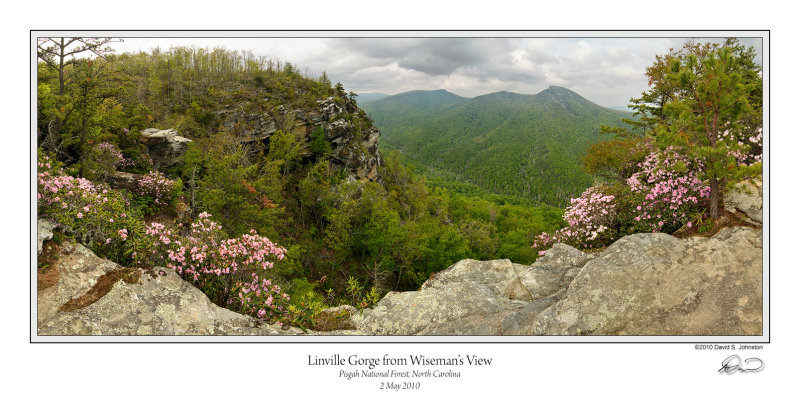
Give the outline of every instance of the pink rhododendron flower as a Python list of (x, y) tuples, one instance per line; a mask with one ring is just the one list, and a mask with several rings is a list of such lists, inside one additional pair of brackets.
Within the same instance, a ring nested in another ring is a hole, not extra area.
[(235, 283), (230, 295), (230, 308), (249, 315), (257, 316), (260, 309), (266, 310), (263, 319), (271, 319), (280, 317), (286, 313), (282, 302), (277, 302), (281, 294), (279, 288), (266, 279), (260, 279), (256, 273), (270, 270), (273, 266), (273, 260), (282, 260), (287, 250), (272, 243), (268, 238), (260, 236), (254, 230), (237, 238), (226, 238), (220, 224), (210, 219), (211, 215), (203, 211), (195, 221), (191, 223), (188, 233), (182, 234), (156, 222), (150, 224), (144, 229), (154, 253), (149, 263), (156, 265), (165, 265), (202, 288), (202, 284), (210, 278), (229, 275), (243, 270), (250, 273), (251, 282)]

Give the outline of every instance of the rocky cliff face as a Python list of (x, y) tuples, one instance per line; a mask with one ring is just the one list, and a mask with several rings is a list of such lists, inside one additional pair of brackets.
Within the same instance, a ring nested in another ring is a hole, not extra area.
[[(663, 233), (637, 234), (622, 238), (603, 251), (589, 254), (558, 243), (531, 266), (515, 264), (507, 260), (481, 261), (463, 260), (433, 276), (417, 291), (388, 294), (373, 308), (351, 315), (349, 330), (315, 334), (350, 335), (761, 335), (763, 330), (762, 229), (757, 227), (727, 227), (711, 237), (676, 238)], [(39, 335), (90, 334), (114, 335), (123, 334), (196, 334), (203, 335), (236, 334), (264, 335), (303, 334), (295, 328), (284, 329), (214, 306), (205, 295), (163, 267), (148, 271), (126, 268), (96, 257), (82, 245), (41, 245), (52, 235), (46, 222), (40, 220), (39, 249), (45, 255), (53, 256), (52, 248), (59, 248), (58, 257), (39, 272), (38, 323)], [(761, 217), (761, 212), (751, 211), (748, 217)]]
[(315, 129), (322, 127), (326, 141), (330, 143), (332, 151), (330, 157), (333, 164), (344, 168), (349, 178), (355, 180), (376, 180), (378, 176), (378, 168), (383, 161), (378, 149), (379, 131), (375, 126), (364, 124), (351, 118), (361, 113), (356, 104), (348, 100), (337, 100), (334, 96), (316, 101), (315, 107), (308, 109), (296, 109), (290, 110), (281, 106), (266, 112), (248, 112), (248, 105), (233, 105), (217, 112), (223, 121), (222, 129), (237, 136), (244, 142), (262, 141), (268, 145), (270, 136), (279, 130), (295, 133), (302, 140), (301, 153), (303, 157), (311, 157), (311, 136)]

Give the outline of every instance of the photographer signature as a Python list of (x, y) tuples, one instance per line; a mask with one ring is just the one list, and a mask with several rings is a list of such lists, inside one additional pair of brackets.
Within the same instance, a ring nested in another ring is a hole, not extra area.
[(728, 374), (739, 372), (757, 372), (762, 370), (764, 366), (763, 361), (757, 357), (748, 358), (742, 361), (738, 355), (732, 355), (722, 361), (722, 367), (719, 369), (718, 374), (724, 372)]

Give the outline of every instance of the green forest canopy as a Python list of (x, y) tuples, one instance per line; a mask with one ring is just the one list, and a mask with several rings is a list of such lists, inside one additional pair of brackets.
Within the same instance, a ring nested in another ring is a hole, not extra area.
[[(465, 258), (485, 259), (504, 258), (527, 264), (536, 258), (529, 247), (537, 234), (564, 226), (559, 209), (478, 192), (473, 196), (459, 195), (441, 187), (431, 187), (396, 155), (387, 154), (379, 182), (345, 183), (342, 174), (332, 169), (323, 147), (311, 158), (302, 159), (234, 141), (223, 129), (219, 111), (232, 103), (254, 113), (269, 113), (278, 108), (312, 108), (320, 98), (335, 97), (344, 103), (349, 96), (340, 85), (333, 85), (324, 74), (320, 77), (304, 77), (295, 66), (246, 53), (221, 49), (176, 48), (79, 60), (64, 68), (65, 90), (59, 94), (59, 72), (43, 62), (38, 67), (38, 142), (41, 152), (56, 156), (73, 176), (89, 176), (93, 171), (86, 158), (94, 143), (109, 142), (118, 146), (133, 165), (123, 169), (140, 174), (151, 169), (137, 140), (139, 131), (149, 127), (177, 129), (181, 135), (193, 140), (183, 163), (165, 173), (182, 185), (178, 202), (189, 204), (193, 214), (208, 210), (230, 236), (238, 236), (252, 228), (288, 249), (287, 259), (278, 263), (269, 275), (299, 293), (311, 287), (330, 304), (346, 297), (347, 279), (352, 276), (383, 291), (416, 289), (429, 275)], [(170, 211), (147, 211), (145, 216), (170, 216)], [(296, 137), (287, 137), (283, 149), (291, 150)], [(275, 208), (266, 208), (262, 198), (267, 198)], [(478, 164), (467, 166), (480, 172)], [(478, 122), (491, 118), (476, 116)]]

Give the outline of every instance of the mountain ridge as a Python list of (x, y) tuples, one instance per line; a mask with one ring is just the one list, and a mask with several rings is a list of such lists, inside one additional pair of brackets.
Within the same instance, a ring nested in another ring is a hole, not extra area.
[(594, 104), (606, 109), (612, 109), (620, 107), (618, 106), (608, 107), (600, 105), (565, 87), (552, 85), (534, 94), (529, 94), (503, 90), (477, 95), (473, 97), (462, 96), (449, 91), (445, 89), (427, 90), (414, 90), (406, 91), (394, 94), (387, 94), (380, 92), (367, 92), (358, 94), (360, 98), (361, 104), (369, 103), (390, 98), (401, 98), (413, 95), (434, 94), (446, 94), (465, 101), (483, 98), (490, 98), (503, 96), (509, 98), (514, 97), (522, 99), (530, 99), (536, 97), (543, 99), (550, 97), (563, 97), (583, 100)]
[(445, 90), (427, 91), (423, 90), (411, 91), (364, 104), (363, 108), (382, 132), (381, 148), (385, 151), (399, 150), (416, 164), (457, 174), (464, 182), (476, 185), (493, 193), (515, 196), (562, 207), (593, 183), (592, 178), (581, 171), (579, 158), (592, 143), (610, 139), (610, 135), (598, 135), (601, 125), (616, 125), (631, 114), (603, 107), (564, 87), (552, 86), (536, 94), (520, 94), (507, 91), (500, 91), (471, 98), (464, 98)]

